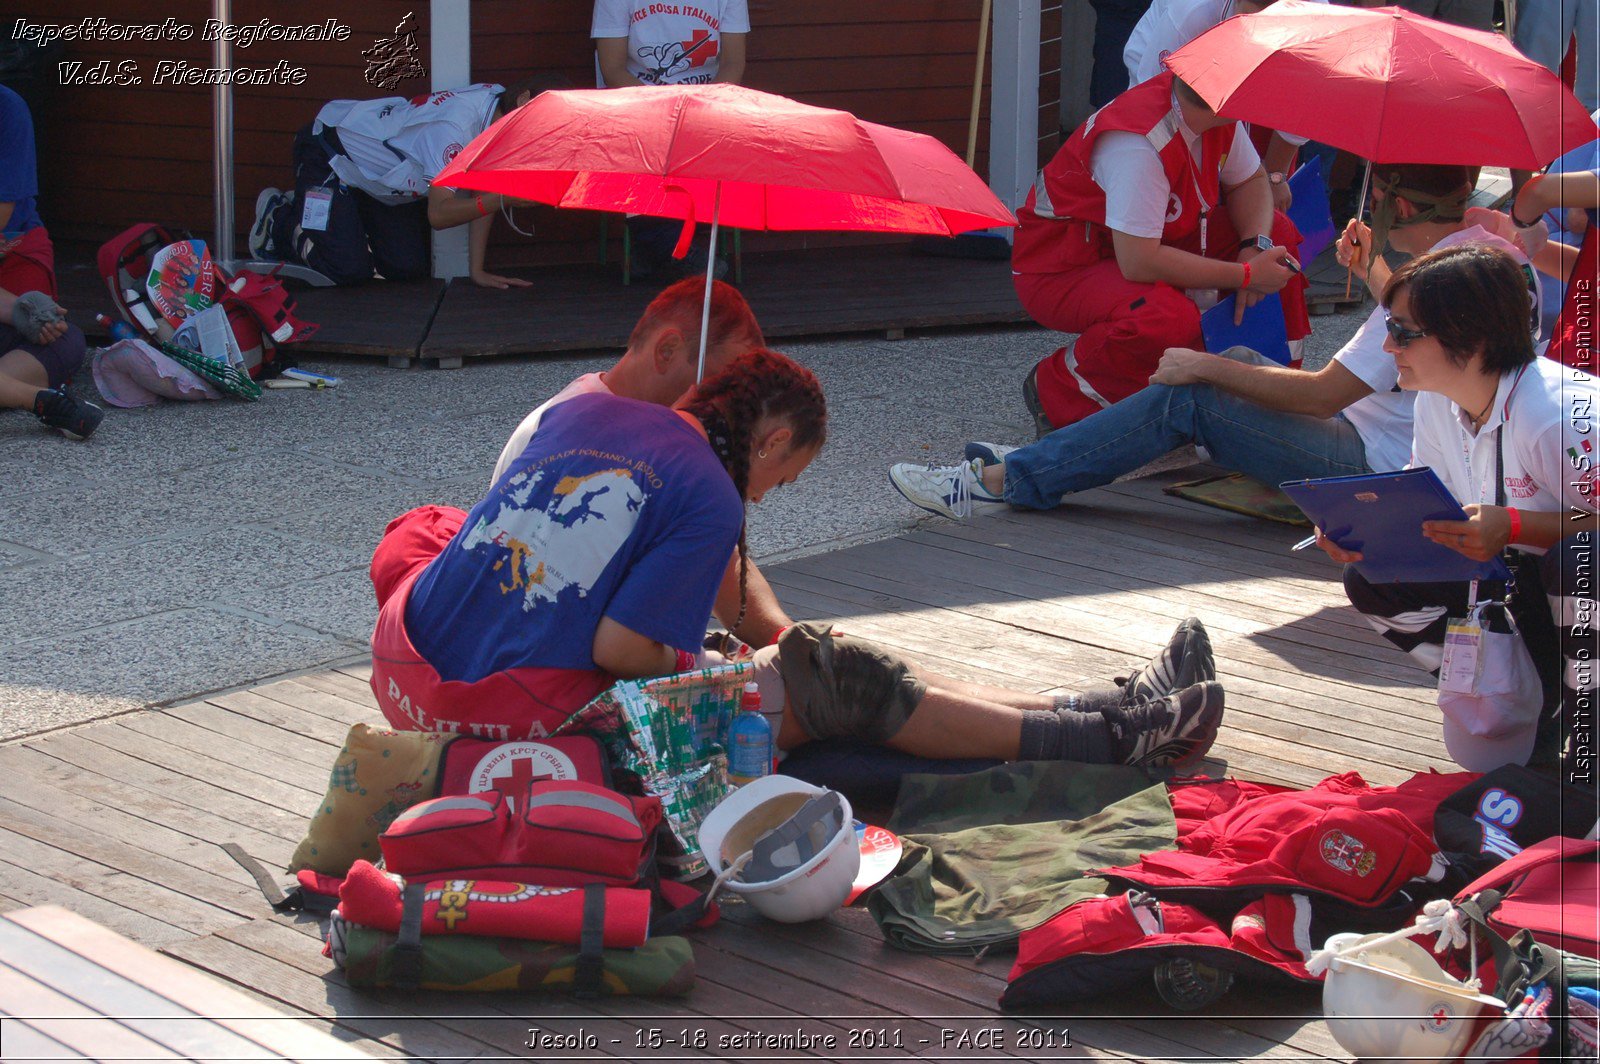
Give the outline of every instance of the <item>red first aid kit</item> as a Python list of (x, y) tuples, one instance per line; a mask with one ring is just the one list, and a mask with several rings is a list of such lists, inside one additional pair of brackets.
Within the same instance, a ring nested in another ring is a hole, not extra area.
[(387, 870), (411, 880), (482, 879), (554, 886), (579, 886), (592, 883), (629, 887), (652, 878), (655, 833), (662, 816), (659, 798), (624, 795), (601, 786), (572, 780), (532, 782), (513, 804), (499, 791), (440, 798), (418, 804), (398, 816), (379, 839)]

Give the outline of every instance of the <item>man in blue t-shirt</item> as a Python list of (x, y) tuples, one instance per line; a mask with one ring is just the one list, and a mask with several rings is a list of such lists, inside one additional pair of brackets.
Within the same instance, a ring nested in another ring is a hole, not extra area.
[(64, 387), (83, 362), (86, 344), (81, 330), (65, 321), (64, 311), (54, 301), (56, 293), (52, 244), (35, 208), (38, 191), (32, 118), (23, 99), (10, 89), (0, 85), (0, 407), (32, 410), (44, 424), (74, 439), (84, 439), (94, 431), (104, 414), (101, 408), (68, 395)]

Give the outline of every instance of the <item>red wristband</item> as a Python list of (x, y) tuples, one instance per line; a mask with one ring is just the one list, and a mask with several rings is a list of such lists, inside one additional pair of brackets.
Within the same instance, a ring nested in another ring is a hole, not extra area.
[(474, 197), (479, 216), (486, 216), (488, 212), (484, 205), (482, 195), (480, 193)]
[(1507, 545), (1515, 544), (1519, 539), (1522, 528), (1522, 521), (1520, 513), (1513, 507), (1505, 507), (1510, 520), (1510, 529), (1507, 541)]
[(769, 642), (768, 646), (774, 646), (778, 644), (783, 636), (793, 625), (787, 625), (775, 631)]
[(675, 651), (675, 658), (674, 673), (681, 673), (689, 671), (694, 668), (696, 659), (694, 655), (686, 651), (680, 649)]
[(1241, 264), (1243, 267), (1243, 278), (1239, 289), (1247, 289), (1251, 282), (1251, 266), (1249, 262), (1245, 262)]

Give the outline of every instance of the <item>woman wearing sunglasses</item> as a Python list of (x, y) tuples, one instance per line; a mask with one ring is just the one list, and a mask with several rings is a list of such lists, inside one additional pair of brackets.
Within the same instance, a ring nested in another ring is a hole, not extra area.
[[(1421, 256), (1395, 271), (1384, 290), (1388, 352), (1396, 361), (1399, 387), (1416, 392), (1412, 467), (1430, 466), (1467, 511), (1467, 520), (1424, 522), (1425, 537), (1480, 562), (1507, 550), (1514, 577), (1512, 612), (1542, 669), (1564, 655), (1563, 691), (1567, 744), (1564, 777), (1593, 787), (1594, 702), (1596, 687), (1595, 502), (1595, 378), (1536, 355), (1528, 329), (1530, 299), (1524, 271), (1506, 252), (1481, 244), (1464, 244)], [(1467, 614), (1468, 583), (1370, 584), (1348, 564), (1343, 579), (1352, 603), (1386, 638), (1435, 672), (1441, 665), (1447, 621)], [(1506, 763), (1526, 764), (1533, 752), (1537, 721), (1482, 736), (1445, 721), (1447, 748), (1462, 766), (1482, 772)], [(1343, 549), (1318, 533), (1318, 545), (1341, 563), (1360, 561), (1361, 554)], [(1560, 651), (1545, 619), (1545, 593), (1559, 633)], [(1479, 587), (1480, 601), (1500, 589)]]

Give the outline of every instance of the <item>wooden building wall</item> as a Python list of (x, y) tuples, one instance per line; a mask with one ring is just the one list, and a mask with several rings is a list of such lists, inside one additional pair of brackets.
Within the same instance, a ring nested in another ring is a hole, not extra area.
[[(203, 86), (157, 86), (150, 83), (158, 59), (175, 59), (209, 67), (211, 46), (198, 38), (211, 6), (203, 0), (157, 3), (145, 0), (10, 0), (5, 17), (60, 24), (98, 15), (118, 23), (156, 22), (169, 16), (198, 28), (189, 42), (68, 42), (68, 61), (136, 61), (146, 82), (138, 86), (53, 86), (37, 117), (47, 225), (59, 239), (101, 241), (133, 222), (150, 220), (204, 234), (212, 228), (211, 89)], [(752, 26), (746, 84), (938, 137), (959, 154), (965, 153), (981, 0), (750, 0)], [(234, 65), (270, 66), (282, 59), (308, 70), (301, 85), (235, 88), (236, 226), (241, 235), (248, 229), (259, 188), (292, 183), (291, 137), (330, 98), (384, 95), (365, 81), (362, 51), (412, 11), (420, 28), (421, 58), (427, 66), (428, 6), (425, 0), (330, 0), (314, 5), (235, 0), (233, 21), (292, 23), (335, 18), (353, 29), (348, 42), (263, 43), (234, 50)], [(477, 0), (472, 4), (474, 80), (510, 80), (536, 70), (554, 70), (581, 87), (594, 83), (589, 0)], [(504, 265), (593, 258), (598, 224), (593, 214), (540, 208), (526, 212), (537, 232), (531, 241), (498, 226), (490, 261)], [(987, 123), (979, 125), (977, 170), (986, 170)], [(394, 94), (410, 96), (429, 88), (418, 78), (399, 85)], [(764, 247), (820, 237), (762, 237)], [(987, 87), (980, 115), (987, 116)]]

